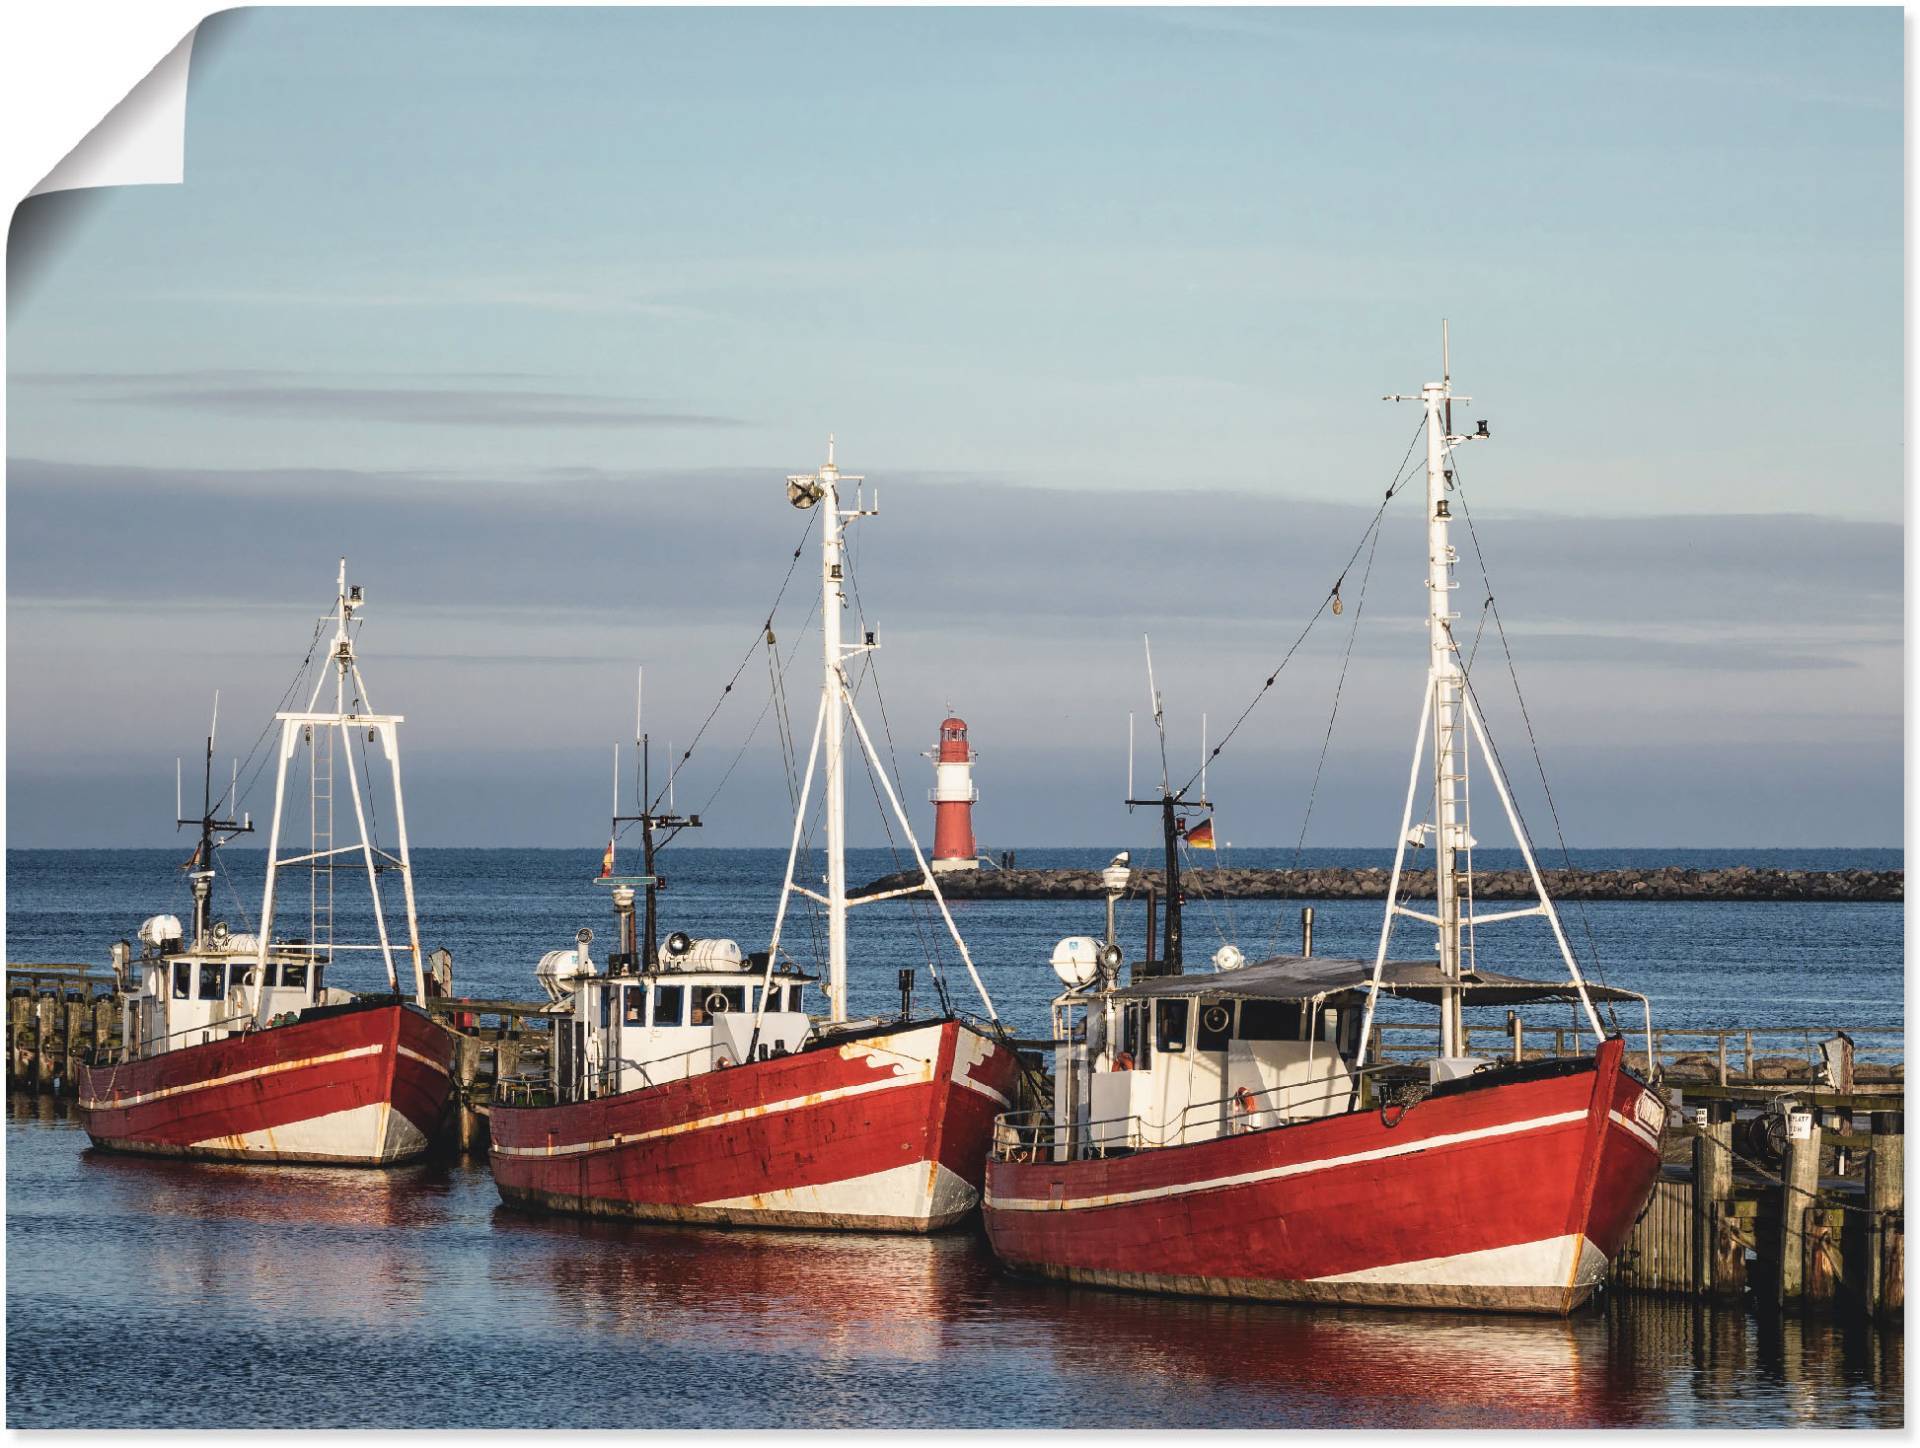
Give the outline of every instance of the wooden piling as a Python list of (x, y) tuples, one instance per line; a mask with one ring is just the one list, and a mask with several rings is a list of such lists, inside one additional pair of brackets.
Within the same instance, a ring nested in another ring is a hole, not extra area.
[(30, 1060), (33, 1002), (32, 993), (22, 990), (11, 991), (8, 1000), (8, 1050), (7, 1073), (9, 1086), (25, 1083), (30, 1079)]
[(33, 1061), (32, 1074), (35, 1090), (43, 1093), (52, 1090), (54, 1045), (57, 1039), (57, 994), (43, 990), (36, 992), (34, 999), (33, 1028)]
[(1872, 1314), (1900, 1313), (1904, 1304), (1901, 1230), (1904, 1208), (1904, 1124), (1901, 1112), (1873, 1112), (1871, 1119), (1871, 1143), (1866, 1174), (1866, 1190), (1869, 1216), (1863, 1298), (1866, 1310)]
[[(1693, 1150), (1695, 1251), (1693, 1260), (1695, 1293), (1708, 1297), (1738, 1297), (1743, 1286), (1744, 1271), (1735, 1272), (1734, 1263), (1744, 1268), (1744, 1255), (1732, 1230), (1733, 1163), (1732, 1150), (1733, 1113), (1729, 1102), (1713, 1102), (1703, 1109)], [(1733, 1236), (1732, 1244), (1722, 1239)]]
[(1807, 1266), (1809, 1228), (1815, 1225), (1810, 1214), (1817, 1205), (1821, 1131), (1816, 1113), (1795, 1110), (1789, 1117), (1780, 1202), (1780, 1242), (1777, 1302), (1784, 1309), (1798, 1308), (1806, 1301), (1808, 1287)]
[(78, 1095), (79, 1068), (84, 1057), (86, 1037), (91, 1024), (91, 1007), (84, 987), (77, 991), (62, 990), (61, 1015), (62, 1019), (60, 1079), (64, 1092)]
[(460, 1034), (455, 1037), (455, 1078), (453, 1100), (457, 1145), (462, 1154), (471, 1153), (477, 1137), (478, 1115), (474, 1108), (475, 1085), (478, 1076), (481, 1048), (481, 1042), (474, 1036)]
[(94, 998), (91, 1005), (92, 1027), (92, 1044), (95, 1062), (104, 1062), (111, 1059), (115, 1038), (118, 1013), (114, 996), (103, 994)]

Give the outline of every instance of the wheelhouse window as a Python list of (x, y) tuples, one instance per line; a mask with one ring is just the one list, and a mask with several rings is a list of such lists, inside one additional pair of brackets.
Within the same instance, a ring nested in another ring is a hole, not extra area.
[(306, 963), (288, 961), (281, 970), (281, 985), (290, 988), (305, 989), (307, 984), (308, 968)]
[(686, 989), (682, 984), (658, 986), (654, 1009), (653, 1024), (658, 1027), (678, 1027), (684, 1023)]
[(1124, 1007), (1121, 1022), (1120, 1055), (1129, 1058), (1137, 1069), (1148, 1069), (1151, 1063), (1151, 1041), (1147, 1026), (1150, 1007), (1146, 1002), (1132, 1002)]
[(252, 967), (244, 964), (233, 963), (228, 966), (228, 989), (245, 985)]
[(622, 1020), (624, 1025), (636, 1026), (645, 1025), (647, 986), (631, 985), (624, 988), (624, 997)]
[(1240, 1003), (1238, 1027), (1238, 1038), (1251, 1041), (1296, 1041), (1302, 1039), (1303, 1009), (1301, 1002), (1247, 1000)]
[(187, 961), (174, 962), (172, 969), (172, 998), (180, 1000), (192, 999), (192, 968)]
[(1227, 1049), (1233, 1017), (1233, 1003), (1225, 1001), (1203, 1001), (1200, 1006), (1199, 1022), (1196, 1037), (1196, 1049), (1200, 1051), (1222, 1052)]
[(1167, 999), (1157, 1002), (1155, 1013), (1155, 1047), (1166, 1053), (1184, 1053), (1187, 1048), (1187, 1030), (1192, 1002), (1185, 999)]
[(198, 998), (203, 1001), (210, 1001), (222, 999), (225, 993), (225, 968), (219, 963), (202, 963), (199, 972)]
[(785, 1010), (792, 1012), (799, 1012), (804, 1010), (803, 999), (804, 986), (800, 984), (789, 984), (785, 989)]

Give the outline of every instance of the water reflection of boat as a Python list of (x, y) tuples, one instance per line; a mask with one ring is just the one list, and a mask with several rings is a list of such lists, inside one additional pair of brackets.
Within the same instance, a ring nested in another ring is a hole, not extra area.
[[(977, 1235), (873, 1237), (822, 1233), (756, 1234), (603, 1220), (566, 1220), (501, 1210), (492, 1225), (516, 1244), (494, 1256), (493, 1284), (571, 1333), (628, 1333), (654, 1342), (889, 1363), (931, 1363), (953, 1356), (989, 1353), (1023, 1365), (1011, 1390), (1046, 1393), (1045, 1385), (1099, 1378), (1125, 1380), (1131, 1402), (1166, 1394), (1169, 1425), (1246, 1424), (1248, 1397), (1271, 1402), (1275, 1423), (1572, 1426), (1640, 1421), (1634, 1382), (1609, 1375), (1606, 1319), (1498, 1318), (1391, 1309), (1362, 1317), (1328, 1315), (1286, 1305), (1130, 1296), (1016, 1280), (997, 1274), (986, 1242)], [(954, 1404), (950, 1424), (1054, 1421), (1044, 1403)]]
[[(1194, 1426), (1245, 1421), (1247, 1395), (1272, 1400), (1277, 1418), (1294, 1423), (1442, 1428), (1477, 1426), (1571, 1427), (1636, 1422), (1641, 1415), (1629, 1392), (1618, 1392), (1608, 1374), (1605, 1321), (1471, 1315), (1387, 1308), (1364, 1316), (1328, 1314), (1280, 1304), (1246, 1304), (1203, 1299), (1152, 1299), (1077, 1288), (1055, 1291), (1047, 1313), (1061, 1322), (1060, 1370), (1083, 1372), (1098, 1364), (1192, 1398)], [(1068, 1333), (1067, 1324), (1098, 1321), (1098, 1334)]]
[(398, 1313), (416, 1311), (431, 1297), (441, 1262), (430, 1244), (447, 1223), (446, 1173), (429, 1165), (413, 1163), (374, 1173), (351, 1168), (285, 1164), (266, 1174), (247, 1164), (119, 1154), (95, 1149), (86, 1178), (90, 1214), (121, 1222), (142, 1222), (164, 1246), (160, 1251), (117, 1232), (96, 1234), (93, 1271), (111, 1281), (112, 1291), (188, 1318), (214, 1300), (237, 1303), (272, 1318), (384, 1330)]
[(754, 1351), (797, 1351), (828, 1359), (855, 1358), (927, 1363), (942, 1356), (948, 1326), (980, 1316), (993, 1289), (994, 1268), (971, 1235), (850, 1235), (836, 1232), (738, 1233), (713, 1228), (535, 1216), (500, 1210), (493, 1227), (532, 1249), (496, 1256), (495, 1286), (542, 1300), (569, 1330), (626, 1332), (677, 1342), (750, 1343)]

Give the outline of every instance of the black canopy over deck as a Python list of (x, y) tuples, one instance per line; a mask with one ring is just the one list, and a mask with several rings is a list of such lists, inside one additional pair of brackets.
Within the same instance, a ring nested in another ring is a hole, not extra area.
[[(1112, 992), (1115, 999), (1124, 1000), (1204, 995), (1231, 999), (1297, 1001), (1328, 999), (1340, 1003), (1365, 996), (1373, 978), (1373, 961), (1354, 958), (1279, 956), (1229, 972), (1151, 978)], [(1451, 983), (1469, 992), (1468, 1005), (1507, 1006), (1545, 1002), (1578, 1002), (1580, 989), (1571, 981), (1538, 981), (1485, 970), (1466, 971), (1458, 982), (1446, 982), (1434, 960), (1387, 960), (1381, 968), (1381, 992), (1428, 1003), (1437, 1002), (1441, 988)], [(1636, 992), (1589, 983), (1585, 989), (1592, 1001), (1639, 1002), (1644, 998)]]

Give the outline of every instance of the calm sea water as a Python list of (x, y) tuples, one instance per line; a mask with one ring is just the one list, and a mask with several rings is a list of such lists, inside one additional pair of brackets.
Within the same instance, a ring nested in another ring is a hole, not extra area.
[[(1850, 1325), (1806, 1324), (1622, 1298), (1566, 1323), (1187, 1302), (1021, 1283), (1000, 1275), (975, 1234), (916, 1240), (539, 1221), (502, 1209), (483, 1165), (433, 1164), (384, 1173), (191, 1165), (98, 1155), (58, 1102), (12, 1100), (6, 1135), (8, 1423), (9, 1427), (330, 1425), (607, 1427), (1202, 1426), (1899, 1426), (1903, 1420), (1903, 1338)], [(1567, 907), (1568, 927), (1608, 981), (1649, 993), (1663, 1024), (1899, 1025), (1903, 1015), (1900, 905), (1610, 904)], [(534, 961), (590, 924), (605, 942), (610, 918), (595, 851), (424, 850), (416, 867), (426, 941), (453, 949), (460, 994), (528, 997)], [(177, 851), (7, 853), (8, 959), (97, 963), (150, 912), (186, 913)], [(1098, 905), (975, 901), (954, 910), (1000, 1012), (1024, 1035), (1045, 1031), (1052, 941), (1101, 927)], [(672, 851), (661, 927), (764, 942), (783, 858), (775, 851)], [(942, 926), (897, 904), (855, 914), (854, 1009), (892, 1008), (897, 966), (923, 963)], [(1296, 943), (1297, 904), (1244, 902), (1189, 910), (1194, 955), (1230, 936), (1248, 950)], [(1576, 852), (1577, 864), (1901, 865), (1899, 851), (1721, 852)], [(1376, 903), (1317, 902), (1319, 952), (1369, 954), (1380, 922)], [(1555, 965), (1545, 927), (1530, 920), (1483, 944), (1485, 965), (1544, 975)], [(235, 851), (237, 888), (221, 911), (238, 926), (258, 910), (257, 860)], [(1020, 851), (1021, 864), (1100, 865), (1103, 851)], [(1386, 863), (1375, 852), (1308, 851), (1308, 863)], [(861, 851), (851, 867), (857, 880), (894, 867), (886, 851)], [(949, 942), (937, 953), (963, 1006), (972, 996)], [(1285, 863), (1290, 852), (1236, 850), (1233, 864)], [(1120, 928), (1137, 941), (1143, 912), (1127, 905)]]

